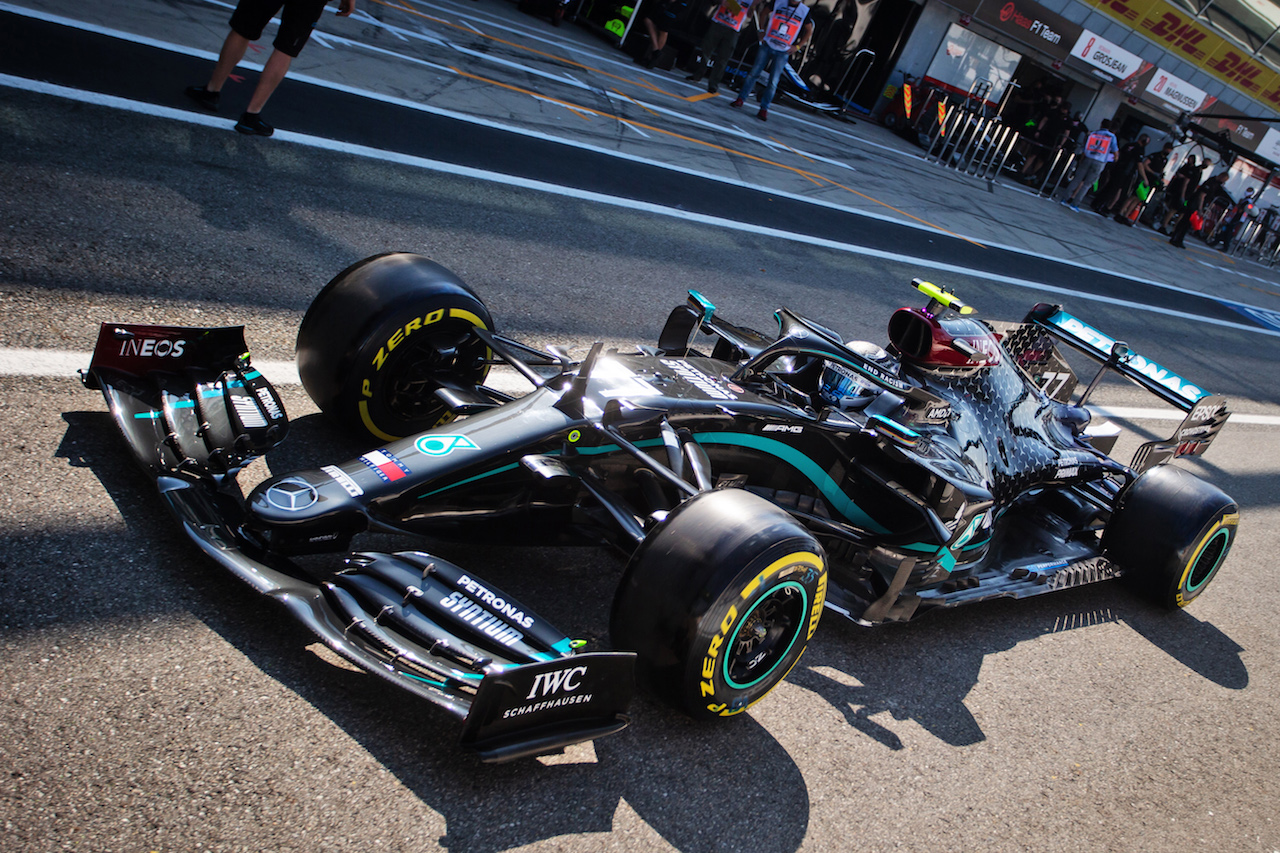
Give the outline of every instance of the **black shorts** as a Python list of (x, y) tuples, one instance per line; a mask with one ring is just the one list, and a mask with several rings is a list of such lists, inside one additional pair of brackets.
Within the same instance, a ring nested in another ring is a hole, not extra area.
[(281, 23), (272, 46), (295, 59), (308, 40), (315, 23), (319, 20), (327, 0), (240, 0), (230, 20), (231, 29), (251, 42), (260, 38), (265, 27), (277, 12), (281, 12)]

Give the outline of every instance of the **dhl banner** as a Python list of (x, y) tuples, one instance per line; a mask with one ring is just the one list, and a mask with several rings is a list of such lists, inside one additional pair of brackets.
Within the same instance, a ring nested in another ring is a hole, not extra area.
[(1090, 5), (1127, 25), (1170, 52), (1241, 92), (1275, 109), (1280, 109), (1280, 74), (1248, 56), (1247, 52), (1218, 36), (1186, 12), (1162, 0), (1084, 0)]

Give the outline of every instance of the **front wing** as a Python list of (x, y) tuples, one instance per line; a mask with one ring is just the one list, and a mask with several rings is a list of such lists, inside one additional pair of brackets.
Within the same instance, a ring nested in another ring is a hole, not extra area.
[(281, 439), (288, 428), (282, 402), (263, 376), (250, 366), (241, 330), (104, 325), (84, 384), (101, 390), (124, 439), (189, 538), (209, 557), (261, 593), (276, 599), (342, 658), (464, 719), (461, 743), (488, 761), (504, 761), (545, 752), (619, 731), (630, 722), (626, 712), (633, 694), (635, 654), (618, 652), (579, 653), (570, 639), (514, 599), (448, 562), (420, 552), (350, 554), (344, 570), (320, 582), (242, 527), (245, 506), (234, 474)]

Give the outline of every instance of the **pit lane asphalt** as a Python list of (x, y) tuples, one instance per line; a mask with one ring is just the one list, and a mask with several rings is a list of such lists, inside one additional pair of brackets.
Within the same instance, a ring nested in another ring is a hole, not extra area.
[[(333, 663), (301, 628), (196, 554), (125, 457), (100, 399), (70, 378), (1, 377), (0, 479), (0, 848), (7, 850), (564, 850), (1105, 850), (1279, 850), (1280, 670), (1272, 556), (1280, 549), (1276, 428), (1232, 423), (1195, 468), (1243, 502), (1242, 537), (1222, 575), (1187, 612), (1161, 614), (1108, 584), (1020, 603), (975, 606), (897, 630), (861, 631), (829, 617), (790, 680), (733, 727), (696, 726), (641, 694), (628, 732), (543, 762), (484, 768), (453, 749), (457, 725), (443, 714)], [(99, 319), (180, 323), (245, 322), (255, 356), (287, 359), (301, 310), (327, 278), (352, 260), (393, 247), (428, 251), (463, 274), (487, 299), (505, 332), (578, 351), (603, 331), (612, 343), (650, 342), (685, 285), (704, 287), (728, 317), (765, 327), (769, 308), (786, 303), (821, 316), (847, 335), (882, 341), (888, 311), (915, 298), (903, 285), (915, 272), (905, 265), (383, 163), (27, 93), (3, 92), (0, 137), (0, 346), (88, 350)], [(1280, 413), (1275, 339), (1096, 305), (1078, 313), (1187, 375), (1229, 389), (1238, 409)], [(595, 550), (438, 546), (575, 635), (599, 642), (619, 564)], [(351, 454), (296, 387), (283, 389), (294, 432), (249, 478)], [(1037, 294), (965, 277), (951, 283), (988, 317), (1016, 317)], [(1151, 401), (1122, 387), (1105, 389), (1123, 406)], [(1148, 436), (1165, 426), (1136, 422)]]
[[(1266, 326), (1222, 300), (1191, 291), (1163, 288), (1137, 279), (1037, 255), (1008, 251), (936, 231), (926, 236), (920, 227), (813, 204), (808, 200), (753, 187), (739, 186), (654, 164), (630, 162), (622, 168), (615, 153), (568, 146), (557, 140), (530, 136), (289, 78), (272, 102), (271, 119), (280, 126), (308, 135), (614, 196), (843, 243), (854, 233), (858, 244), (874, 250), (907, 254), (927, 261), (1029, 280), (1070, 291), (1145, 304), (1158, 304), (1171, 311), (1249, 325)], [(176, 90), (173, 80), (201, 80), (208, 71), (207, 59), (17, 14), (0, 12), (0, 73), (147, 103), (193, 109)]]

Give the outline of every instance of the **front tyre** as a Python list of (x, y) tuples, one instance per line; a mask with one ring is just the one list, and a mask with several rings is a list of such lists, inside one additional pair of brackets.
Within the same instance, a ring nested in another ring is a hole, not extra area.
[(364, 259), (341, 272), (315, 297), (302, 322), (297, 339), (297, 363), (302, 384), (320, 409), (352, 432), (383, 443), (427, 430), (450, 420), (453, 414), (434, 392), (449, 385), (474, 386), (486, 378), (491, 353), (474, 329), (493, 330), (492, 318), (481, 300), (454, 273), (422, 256), (405, 253), (391, 253)]
[(805, 650), (823, 611), (827, 579), (824, 553), (815, 538), (793, 517), (764, 499), (740, 490), (725, 490), (700, 494), (675, 509), (640, 546), (628, 565), (616, 595), (611, 618), (611, 635), (616, 648), (637, 651), (641, 668), (662, 698), (694, 717), (707, 719), (734, 715), (753, 705), (784, 679)]
[(1124, 569), (1124, 581), (1134, 590), (1168, 609), (1184, 607), (1201, 594), (1218, 572), (1234, 541), (1239, 518), (1238, 505), (1221, 490), (1178, 467), (1162, 464), (1142, 474), (1123, 494), (1102, 539), (1106, 554)]

